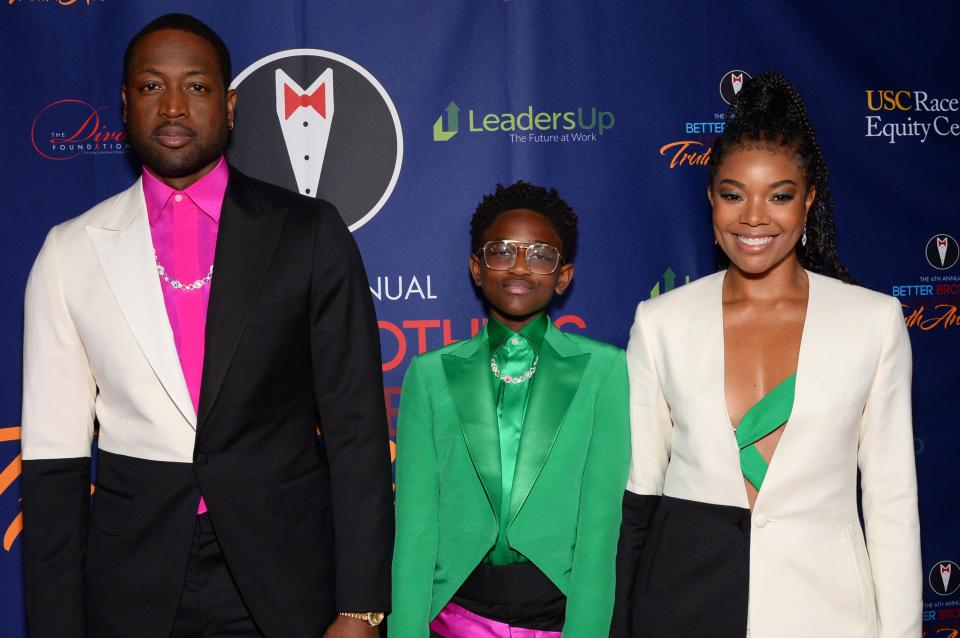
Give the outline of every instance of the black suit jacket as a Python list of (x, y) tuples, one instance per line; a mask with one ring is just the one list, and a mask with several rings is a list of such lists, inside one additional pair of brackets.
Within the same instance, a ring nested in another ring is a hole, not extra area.
[[(34, 637), (64, 638), (69, 636), (167, 638), (182, 589), (199, 496), (202, 492), (230, 569), (256, 623), (267, 637), (320, 636), (339, 611), (388, 611), (393, 532), (391, 473), (380, 364), (379, 333), (361, 257), (335, 207), (244, 176), (232, 168), (220, 219), (206, 329), (205, 357), (194, 445), (185, 458), (156, 460), (148, 447), (106, 450), (122, 439), (105, 404), (124, 392), (135, 397), (109, 354), (86, 352), (98, 392), (96, 411), (102, 426), (93, 510), (88, 513), (89, 458), (65, 453), (62, 458), (32, 442), (48, 436), (54, 424), (27, 414), (26, 402), (37, 401), (37, 382), (25, 383), (23, 498), (26, 598), (30, 631)], [(28, 286), (26, 368), (44, 356), (44, 330), (55, 330), (39, 319), (44, 293), (44, 251), (57, 250), (58, 277), (66, 281), (76, 272), (97, 275), (76, 226), (91, 226), (106, 204), (58, 228), (57, 247), (43, 249)], [(98, 343), (96, 323), (76, 318), (84, 300), (70, 300), (70, 286), (64, 286), (66, 320), (74, 323), (81, 342)], [(118, 410), (126, 415), (125, 427), (155, 427), (159, 442), (175, 424), (142, 419), (135, 400)]]

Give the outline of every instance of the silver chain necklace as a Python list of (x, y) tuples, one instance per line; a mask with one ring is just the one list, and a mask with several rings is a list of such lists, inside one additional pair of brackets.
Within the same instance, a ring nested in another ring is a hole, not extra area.
[(206, 276), (196, 280), (192, 283), (184, 284), (178, 280), (172, 279), (166, 274), (165, 269), (160, 263), (158, 258), (155, 253), (155, 259), (158, 275), (175, 290), (191, 291), (200, 289), (211, 282), (214, 267), (212, 263)]
[(532, 366), (521, 375), (516, 377), (502, 374), (493, 357), (490, 360), (491, 369), (495, 377), (504, 383), (513, 384), (521, 384), (532, 378), (536, 371), (539, 360), (539, 356), (537, 356), (534, 361)]

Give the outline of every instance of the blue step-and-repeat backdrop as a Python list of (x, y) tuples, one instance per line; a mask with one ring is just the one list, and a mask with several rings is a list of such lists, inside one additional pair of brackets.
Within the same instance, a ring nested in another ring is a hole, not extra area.
[[(956, 45), (960, 6), (952, 2), (839, 2), (487, 0), (206, 0), (0, 0), (0, 153), (3, 179), (0, 200), (0, 548), (0, 635), (26, 636), (22, 601), (19, 431), (23, 291), (28, 271), (49, 226), (76, 215), (135, 180), (138, 165), (125, 140), (120, 108), (121, 57), (129, 38), (150, 19), (173, 10), (193, 13), (217, 29), (231, 48), (239, 98), (230, 159), (244, 171), (300, 192), (330, 199), (340, 208), (362, 250), (380, 321), (386, 406), (394, 432), (402, 374), (413, 355), (475, 334), (485, 313), (467, 275), (469, 217), (484, 193), (520, 178), (556, 187), (581, 216), (582, 236), (574, 287), (551, 314), (563, 327), (625, 346), (635, 304), (713, 271), (714, 253), (704, 182), (711, 143), (724, 126), (725, 100), (740, 81), (770, 68), (786, 72), (804, 96), (831, 171), (842, 257), (858, 282), (901, 299), (915, 354), (914, 406), (923, 542), (926, 636), (956, 638), (960, 627), (960, 518), (956, 493), (960, 451), (957, 399), (960, 394), (960, 266), (956, 265), (960, 232), (960, 77)], [(286, 112), (287, 93), (311, 96), (293, 117)], [(308, 137), (290, 125), (306, 117), (316, 123)]]

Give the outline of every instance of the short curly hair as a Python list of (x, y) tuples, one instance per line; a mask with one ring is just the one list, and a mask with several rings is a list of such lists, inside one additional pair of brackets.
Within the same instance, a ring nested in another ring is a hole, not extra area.
[(129, 81), (130, 69), (135, 48), (144, 37), (158, 31), (171, 30), (186, 32), (197, 36), (207, 41), (213, 48), (216, 54), (222, 81), (225, 88), (229, 87), (232, 77), (232, 69), (231, 60), (228, 48), (220, 36), (209, 26), (193, 16), (180, 13), (171, 13), (159, 17), (144, 26), (130, 41), (125, 50), (123, 61), (123, 76), (125, 84)]
[(521, 180), (507, 187), (499, 183), (494, 192), (485, 196), (477, 207), (471, 220), (471, 244), (474, 254), (482, 248), (484, 234), (502, 213), (518, 209), (529, 209), (546, 217), (562, 241), (561, 252), (563, 263), (572, 263), (578, 242), (577, 215), (573, 210), (559, 195), (556, 189), (549, 189)]
[(815, 198), (808, 213), (806, 231), (808, 240), (806, 245), (797, 245), (798, 258), (803, 267), (814, 272), (836, 278), (846, 282), (853, 282), (850, 274), (840, 261), (837, 247), (834, 217), (835, 202), (828, 184), (828, 171), (816, 136), (807, 116), (805, 105), (797, 90), (781, 72), (768, 71), (745, 83), (741, 91), (734, 97), (727, 112), (726, 127), (713, 146), (709, 164), (709, 185), (713, 183), (718, 167), (730, 152), (754, 146), (787, 148), (795, 152), (799, 159), (809, 188), (816, 187)]

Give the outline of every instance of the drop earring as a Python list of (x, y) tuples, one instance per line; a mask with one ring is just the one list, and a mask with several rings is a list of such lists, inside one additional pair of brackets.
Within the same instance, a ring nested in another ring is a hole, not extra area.
[(803, 232), (801, 238), (801, 244), (804, 248), (807, 244), (808, 238), (807, 240), (806, 224), (804, 224)]

